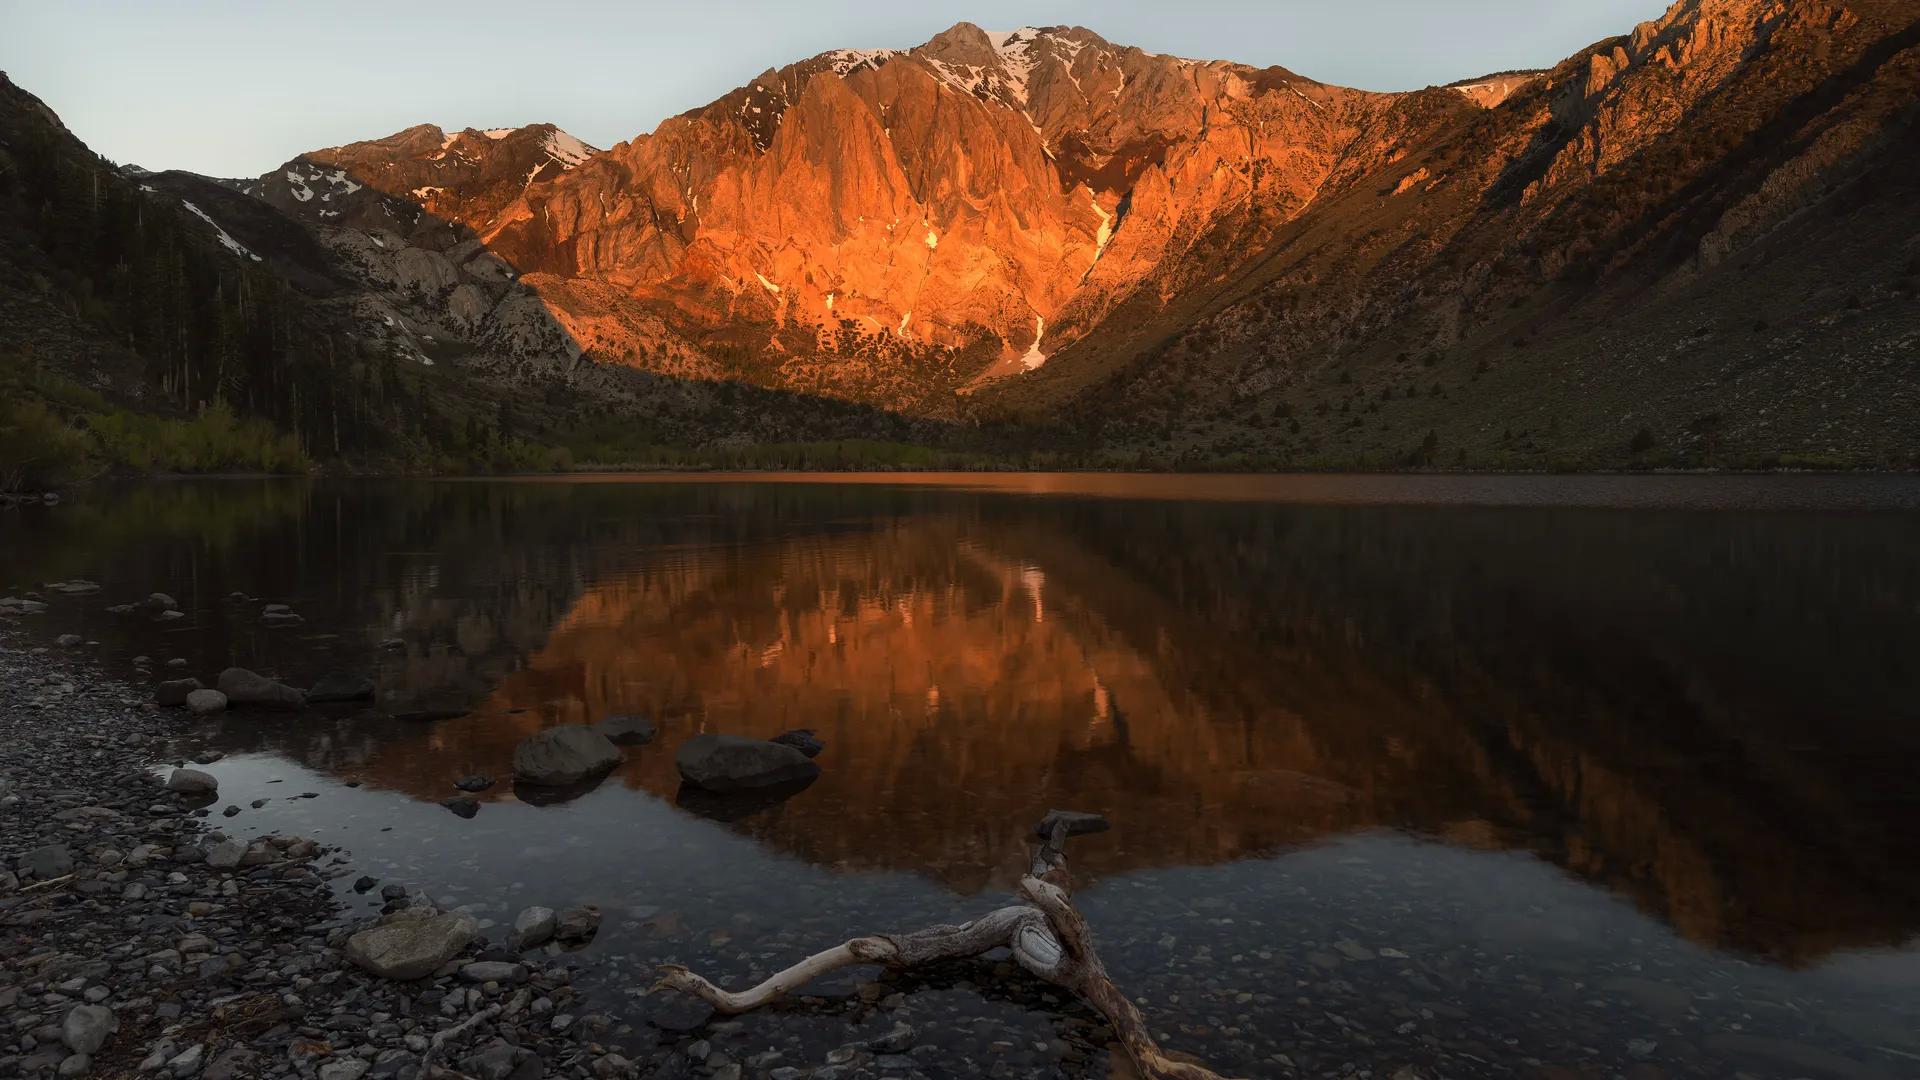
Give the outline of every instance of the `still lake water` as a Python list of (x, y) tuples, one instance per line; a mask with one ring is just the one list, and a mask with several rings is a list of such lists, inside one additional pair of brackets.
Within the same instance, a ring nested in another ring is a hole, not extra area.
[[(222, 802), (272, 801), (220, 824), (241, 834), (292, 830), (352, 849), (357, 867), (507, 923), (522, 905), (599, 904), (607, 923), (577, 961), (590, 993), (636, 1023), (635, 1050), (712, 1039), (739, 1061), (774, 1046), (804, 1068), (838, 1045), (912, 1023), (928, 1075), (1106, 1076), (1111, 1064), (1092, 1016), (988, 960), (861, 989), (871, 970), (823, 980), (817, 996), (715, 1034), (688, 1000), (642, 994), (659, 962), (684, 962), (727, 982), (756, 977), (851, 935), (967, 918), (1003, 903), (1026, 860), (1024, 834), (1050, 806), (1103, 811), (1114, 830), (1073, 842), (1078, 892), (1111, 969), (1169, 1045), (1237, 1075), (1613, 1077), (1914, 1077), (1920, 1061), (1920, 482), (1904, 478), (822, 477), (465, 482), (166, 481), (93, 490), (58, 507), (0, 512), (0, 589), (10, 595), (76, 576), (103, 584), (23, 623), (31, 638), (83, 633), (108, 670), (133, 675), (132, 656), (183, 657), (204, 681), (232, 662), (304, 685), (329, 670), (371, 673), (381, 702), (287, 717), (230, 714), (195, 735), (219, 748)], [(503, 782), (469, 821), (439, 806), (463, 773), (507, 775), (514, 742), (542, 726), (644, 712), (662, 732), (599, 787), (559, 805), (530, 805)], [(820, 781), (783, 804), (741, 815), (682, 805), (670, 755), (694, 731), (771, 734), (811, 726), (827, 744)], [(168, 625), (104, 610), (159, 589), (190, 617)], [(431, 724), (391, 719), (407, 702), (455, 699), (471, 713)], [(289, 603), (306, 621), (290, 630), (260, 626), (261, 602)]]

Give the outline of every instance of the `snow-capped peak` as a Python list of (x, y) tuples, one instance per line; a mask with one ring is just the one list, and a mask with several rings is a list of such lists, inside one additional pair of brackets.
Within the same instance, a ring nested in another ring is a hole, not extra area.
[(584, 162), (598, 150), (561, 129), (555, 128), (543, 142), (543, 147), (550, 156), (564, 168), (570, 169)]

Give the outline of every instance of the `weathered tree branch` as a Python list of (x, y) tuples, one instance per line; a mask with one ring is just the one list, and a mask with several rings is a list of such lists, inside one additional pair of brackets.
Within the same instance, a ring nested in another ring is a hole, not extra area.
[(1064, 848), (1071, 826), (1057, 814), (1049, 816), (1045, 839), (1034, 851), (1030, 874), (1022, 879), (1018, 890), (1025, 903), (998, 909), (961, 926), (938, 925), (905, 934), (858, 937), (807, 958), (744, 991), (728, 992), (680, 965), (666, 965), (655, 989), (671, 989), (698, 997), (723, 1014), (737, 1014), (769, 1004), (822, 975), (849, 966), (878, 965), (897, 970), (944, 960), (976, 956), (1001, 946), (1010, 947), (1017, 962), (1030, 973), (1075, 993), (1106, 1018), (1144, 1080), (1225, 1080), (1202, 1065), (1172, 1059), (1158, 1047), (1139, 1008), (1111, 981), (1095, 949), (1090, 928), (1071, 901), (1071, 880)]

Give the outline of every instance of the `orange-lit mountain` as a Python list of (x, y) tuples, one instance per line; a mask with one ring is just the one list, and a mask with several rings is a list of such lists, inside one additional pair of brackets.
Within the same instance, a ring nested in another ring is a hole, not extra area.
[[(456, 322), (478, 328), (498, 301), (458, 271), (503, 260), (589, 359), (700, 380), (735, 379), (942, 418), (1016, 416), (1053, 423), (1100, 403), (1088, 440), (1178, 457), (1195, 453), (1367, 454), (1410, 431), (1444, 430), (1425, 451), (1599, 452), (1647, 425), (1655, 454), (1751, 444), (1815, 452), (1833, 429), (1792, 409), (1755, 431), (1741, 404), (1805, 389), (1912, 397), (1912, 380), (1887, 362), (1913, 335), (1913, 132), (1920, 8), (1904, 0), (1681, 0), (1664, 16), (1543, 71), (1503, 73), (1412, 93), (1381, 94), (1330, 86), (1285, 70), (1159, 55), (1068, 26), (991, 33), (963, 22), (912, 50), (832, 51), (777, 70), (601, 153), (549, 126), (447, 135), (431, 126), (308, 155), (261, 179), (261, 195), (314, 223), (410, 241), (428, 254), (372, 253), (412, 265), (396, 276), (445, 293)], [(1906, 437), (1905, 411), (1882, 409), (1854, 435), (1878, 452)], [(1732, 354), (1750, 358), (1746, 389), (1697, 385)], [(316, 184), (364, 186), (363, 201), (344, 209)], [(1794, 267), (1823, 262), (1820, 286), (1810, 290)]]

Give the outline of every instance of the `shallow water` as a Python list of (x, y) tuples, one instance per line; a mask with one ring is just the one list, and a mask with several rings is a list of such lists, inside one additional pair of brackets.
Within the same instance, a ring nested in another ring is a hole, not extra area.
[[(1404, 1064), (1444, 1076), (1920, 1076), (1920, 866), (1909, 853), (1920, 815), (1920, 482), (1878, 477), (647, 477), (501, 482), (160, 482), (94, 490), (57, 508), (0, 512), (0, 588), (45, 592), (52, 609), (24, 623), (32, 635), (85, 634), (111, 671), (182, 656), (204, 681), (232, 662), (303, 684), (330, 670), (373, 673), (382, 701), (288, 718), (231, 713), (199, 734), (221, 749), (222, 802), (271, 801), (221, 824), (238, 832), (297, 831), (352, 848), (357, 865), (505, 922), (525, 903), (602, 905), (606, 928), (576, 959), (589, 986), (644, 1021), (640, 1046), (712, 1037), (699, 1008), (642, 991), (662, 961), (745, 979), (853, 934), (965, 919), (1003, 902), (1025, 861), (1025, 832), (1049, 806), (1103, 811), (1115, 829), (1072, 843), (1080, 894), (1110, 968), (1171, 1046), (1243, 1075), (1390, 1075)], [(756, 1016), (717, 1040), (739, 1059), (774, 1046), (800, 1067), (905, 1019), (936, 1052), (919, 1063), (931, 1075), (1105, 1075), (1104, 1037), (1090, 1017), (989, 960), (855, 994), (865, 971), (822, 982), (823, 999)], [(469, 821), (439, 807), (464, 773), (507, 775), (513, 743), (539, 727), (629, 711), (656, 717), (662, 734), (600, 786), (558, 805), (530, 805), (502, 783)], [(670, 753), (691, 732), (771, 733), (811, 726), (827, 744), (820, 781), (783, 803), (743, 814), (682, 805)], [(189, 616), (172, 624), (105, 611), (160, 589)], [(433, 724), (389, 718), (422, 694), (472, 710)], [(261, 603), (289, 603), (305, 623), (263, 628)], [(88, 596), (46, 592), (43, 584), (78, 577), (103, 585)]]

